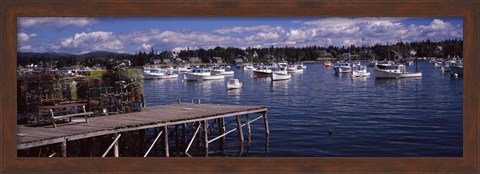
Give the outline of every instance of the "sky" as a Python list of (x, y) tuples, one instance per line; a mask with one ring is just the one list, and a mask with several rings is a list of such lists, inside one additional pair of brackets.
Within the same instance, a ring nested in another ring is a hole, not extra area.
[(144, 17), (126, 18), (96, 18), (74, 17), (18, 17), (17, 22), (17, 51), (24, 52), (58, 52), (74, 54), (81, 54), (96, 51), (107, 51), (133, 54), (139, 51), (149, 52), (152, 48), (159, 52), (167, 50), (177, 52), (181, 50), (208, 49), (218, 46), (225, 47), (235, 47), (244, 49), (248, 47), (260, 48), (272, 46), (276, 47), (333, 46), (356, 46), (395, 43), (399, 41), (410, 42), (427, 40), (440, 41), (450, 39), (463, 39), (463, 19), (459, 17), (411, 18), (396, 17), (392, 18), (366, 17), (187, 17), (164, 17), (148, 18)]

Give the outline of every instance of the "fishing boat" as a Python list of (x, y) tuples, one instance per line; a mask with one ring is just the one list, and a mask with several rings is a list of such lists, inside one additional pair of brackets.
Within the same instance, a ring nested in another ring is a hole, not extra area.
[(185, 65), (181, 65), (183, 66), (177, 66), (177, 71), (180, 72), (188, 72), (192, 70), (190, 67), (191, 66)]
[(196, 81), (211, 80), (222, 79), (226, 76), (222, 75), (212, 75), (211, 71), (213, 70), (210, 68), (201, 67), (197, 67), (192, 69), (192, 72), (188, 72), (184, 74), (184, 80), (191, 81)]
[(352, 68), (350, 63), (348, 62), (338, 62), (334, 64), (334, 69), (335, 73), (350, 73), (352, 72)]
[(243, 66), (244, 70), (254, 70), (255, 69), (253, 65), (251, 64), (244, 64)]
[(225, 67), (213, 67), (212, 71), (212, 75), (234, 75), (234, 71), (227, 71), (226, 72)]
[(241, 82), (240, 83), (238, 79), (231, 79), (227, 82), (226, 87), (227, 85), (227, 89), (237, 89), (241, 88), (243, 84)]
[(370, 76), (370, 72), (367, 72), (367, 67), (363, 65), (361, 65), (357, 67), (357, 69), (352, 70), (352, 76), (357, 77), (359, 77)]
[(420, 72), (406, 72), (405, 65), (401, 64), (392, 64), (390, 65), (377, 65), (375, 69), (374, 70), (374, 75), (376, 79), (389, 78), (396, 78), (394, 79), (403, 78), (418, 77), (422, 77), (422, 73)]
[(160, 79), (177, 78), (178, 76), (178, 74), (174, 73), (174, 71), (173, 70), (169, 70), (161, 68), (153, 67), (154, 68), (149, 68), (151, 69), (147, 72), (144, 72), (143, 77), (143, 79)]
[(254, 70), (253, 71), (254, 76), (257, 77), (269, 77), (272, 72), (271, 68), (267, 66), (260, 66), (258, 67)]
[(324, 67), (326, 67), (327, 68), (332, 66), (333, 65), (330, 61), (326, 61), (325, 63), (324, 61)]
[(290, 65), (287, 67), (287, 71), (288, 73), (303, 72), (303, 69), (300, 69), (298, 65)]
[(450, 67), (450, 72), (452, 76), (457, 77), (463, 77), (463, 65), (455, 65)]
[(288, 73), (285, 67), (281, 67), (276, 70), (274, 72), (273, 70), (270, 76), (272, 81), (286, 80), (291, 79), (291, 74), (288, 74)]
[(366, 66), (371, 67), (375, 67), (377, 65), (378, 61), (376, 60), (370, 60), (368, 65)]

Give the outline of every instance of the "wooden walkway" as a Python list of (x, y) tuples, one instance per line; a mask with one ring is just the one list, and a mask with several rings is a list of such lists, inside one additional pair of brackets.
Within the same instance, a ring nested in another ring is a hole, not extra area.
[[(266, 113), (267, 107), (255, 106), (227, 105), (209, 104), (175, 103), (175, 104), (156, 106), (144, 108), (142, 112), (138, 112), (108, 116), (94, 117), (90, 118), (88, 123), (82, 122), (72, 122), (63, 124), (59, 124), (57, 128), (54, 128), (53, 124), (41, 127), (29, 127), (21, 125), (17, 126), (17, 149), (24, 149), (57, 143), (62, 143), (68, 141), (76, 140), (116, 133), (168, 126), (202, 121), (221, 118), (257, 113)], [(266, 128), (268, 123), (266, 122)]]

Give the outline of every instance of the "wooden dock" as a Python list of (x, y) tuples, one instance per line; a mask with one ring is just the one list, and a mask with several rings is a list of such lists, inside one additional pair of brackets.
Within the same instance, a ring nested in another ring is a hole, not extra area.
[[(222, 137), (235, 130), (227, 132), (225, 130), (224, 118), (229, 117), (236, 117), (238, 125), (236, 129), (241, 137), (240, 140), (243, 141), (242, 126), (247, 125), (250, 135), (250, 123), (263, 117), (264, 121), (266, 137), (269, 136), (267, 113), (267, 108), (260, 106), (227, 105), (211, 104), (176, 103), (172, 104), (143, 108), (142, 112), (136, 112), (124, 114), (106, 116), (94, 117), (88, 119), (88, 123), (82, 122), (72, 122), (63, 124), (59, 124), (56, 129), (53, 124), (40, 127), (29, 127), (21, 125), (17, 126), (17, 149), (24, 149), (53, 144), (60, 143), (64, 151), (66, 151), (66, 142), (111, 134), (118, 135), (123, 132), (143, 130), (151, 128), (162, 128), (164, 135), (168, 135), (168, 126), (190, 123), (198, 124), (196, 133), (192, 136), (192, 142), (200, 127), (208, 128), (208, 120), (212, 120), (216, 119), (216, 123), (223, 128), (220, 136)], [(209, 141), (207, 131), (205, 131), (204, 142), (208, 153), (208, 143), (219, 138), (219, 136)], [(249, 122), (248, 114), (260, 113), (260, 117)], [(246, 116), (247, 120), (244, 125), (240, 123), (240, 116)], [(168, 137), (165, 148), (168, 157)], [(114, 141), (109, 149), (114, 145), (118, 149), (118, 144)], [(62, 152), (62, 156), (66, 156), (66, 152)], [(114, 156), (119, 156), (117, 151)], [(161, 131), (156, 140), (160, 137)]]

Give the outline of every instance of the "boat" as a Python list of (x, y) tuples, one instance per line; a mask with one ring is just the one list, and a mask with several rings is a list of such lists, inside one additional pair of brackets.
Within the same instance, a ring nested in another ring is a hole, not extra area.
[(326, 67), (327, 68), (332, 66), (333, 65), (330, 61), (326, 61), (325, 63), (324, 61), (324, 67)]
[(197, 67), (192, 69), (192, 72), (188, 72), (184, 74), (184, 80), (191, 81), (196, 81), (211, 80), (222, 79), (226, 76), (222, 75), (212, 75), (211, 71), (213, 70), (210, 68), (201, 67)]
[(290, 65), (287, 67), (287, 71), (288, 73), (303, 72), (303, 69), (300, 69), (298, 65)]
[(253, 65), (251, 64), (244, 64), (243, 67), (244, 70), (254, 70), (255, 69)]
[(226, 87), (227, 85), (227, 89), (237, 89), (241, 88), (243, 84), (241, 82), (240, 83), (238, 79), (231, 79), (227, 82)]
[(374, 75), (376, 79), (388, 78), (392, 78), (396, 79), (401, 78), (420, 77), (422, 77), (422, 73), (417, 71), (418, 72), (406, 72), (405, 65), (401, 64), (392, 64), (390, 65), (377, 65), (374, 70)]
[(359, 77), (370, 76), (370, 72), (367, 72), (367, 67), (363, 65), (361, 65), (357, 67), (357, 69), (352, 70), (352, 76), (357, 77)]
[(349, 62), (338, 62), (334, 64), (334, 69), (335, 73), (350, 73), (352, 72), (352, 68)]
[(463, 77), (463, 65), (453, 65), (455, 66), (451, 66), (450, 69), (450, 74), (455, 77)]
[(286, 80), (291, 79), (291, 74), (288, 74), (288, 73), (285, 67), (281, 67), (279, 68), (271, 73), (270, 77), (272, 81)]
[(260, 66), (258, 67), (254, 70), (253, 71), (254, 76), (257, 77), (269, 77), (272, 72), (271, 68), (267, 66)]
[(153, 67), (154, 68), (149, 68), (151, 69), (147, 72), (144, 72), (143, 77), (143, 79), (160, 79), (177, 78), (178, 76), (178, 74), (174, 73), (174, 71), (173, 70), (169, 70), (161, 68)]
[(227, 71), (226, 72), (225, 67), (213, 67), (212, 71), (212, 75), (234, 75), (234, 71)]
[(190, 67), (191, 66), (185, 65), (181, 65), (183, 66), (178, 66), (177, 69), (178, 72), (188, 72), (192, 70)]
[(377, 65), (378, 61), (376, 60), (370, 60), (368, 65), (366, 66), (371, 67), (375, 67)]

